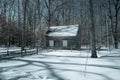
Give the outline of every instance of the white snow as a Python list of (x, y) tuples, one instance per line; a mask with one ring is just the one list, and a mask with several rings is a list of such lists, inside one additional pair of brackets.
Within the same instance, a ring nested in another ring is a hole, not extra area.
[(48, 36), (76, 36), (78, 31), (79, 25), (68, 25), (66, 26), (51, 26), (50, 28), (52, 32), (49, 33)]
[[(0, 77), (9, 80), (9, 79), (14, 80), (120, 80), (120, 75), (119, 77), (120, 71), (120, 49), (116, 49), (118, 50), (113, 50), (110, 52), (106, 50), (100, 51), (99, 52), (99, 58), (90, 58), (90, 54), (91, 55), (89, 50), (84, 50), (80, 51), (74, 50), (54, 50), (48, 51), (46, 50), (42, 52), (37, 55), (27, 56), (29, 57), (15, 58), (13, 59), (0, 61)], [(88, 66), (85, 66), (86, 65)]]

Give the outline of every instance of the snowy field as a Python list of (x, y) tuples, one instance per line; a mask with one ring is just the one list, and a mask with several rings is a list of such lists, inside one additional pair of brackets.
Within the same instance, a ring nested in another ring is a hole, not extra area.
[(120, 51), (119, 49), (117, 50), (113, 50), (110, 52), (106, 50), (100, 51), (98, 55), (100, 57), (95, 59), (91, 58), (90, 57), (90, 51), (86, 50), (80, 51), (72, 50), (74, 51), (68, 50), (51, 50), (47, 51), (47, 50), (41, 52), (37, 55), (35, 55), (23, 57), (14, 58), (9, 60), (4, 60), (0, 61), (0, 78), (2, 78), (4, 80), (120, 80)]

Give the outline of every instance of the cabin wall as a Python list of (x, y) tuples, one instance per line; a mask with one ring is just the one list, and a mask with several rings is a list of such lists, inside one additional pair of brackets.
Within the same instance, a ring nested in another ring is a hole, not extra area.
[[(47, 43), (46, 41), (47, 44), (45, 45), (49, 48), (60, 49), (76, 49), (76, 37), (70, 37), (66, 36), (68, 37), (46, 37)], [(49, 46), (49, 40), (53, 40), (54, 42), (54, 46), (53, 47)], [(63, 46), (63, 40), (67, 40), (67, 47)]]

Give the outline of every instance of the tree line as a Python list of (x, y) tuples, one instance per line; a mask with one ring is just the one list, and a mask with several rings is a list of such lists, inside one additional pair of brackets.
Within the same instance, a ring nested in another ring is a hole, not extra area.
[[(22, 46), (23, 50), (25, 46), (30, 45), (34, 45), (39, 44), (39, 46), (44, 47), (45, 47), (45, 43), (46, 41), (44, 36), (49, 27), (55, 25), (63, 25), (78, 24), (80, 25), (81, 33), (81, 41), (82, 45), (91, 45), (92, 40), (95, 41), (94, 45), (99, 46), (104, 45), (109, 47), (112, 46), (115, 48), (118, 48), (118, 45), (120, 40), (119, 35), (120, 37), (119, 29), (120, 31), (120, 0), (0, 0), (0, 44), (10, 45), (10, 44)], [(91, 22), (93, 19), (93, 23)]]
[[(22, 38), (21, 40), (22, 34), (21, 35), (22, 32), (22, 26), (23, 28), (22, 24), (19, 28), (17, 25), (17, 23), (9, 20), (7, 22), (6, 20), (4, 16), (5, 16), (4, 13), (1, 13), (0, 16), (0, 45), (10, 46), (8, 47), (13, 46), (19, 46), (20, 48), (21, 44), (21, 42)], [(25, 44), (26, 42), (26, 46), (28, 46), (34, 43), (35, 43), (35, 38), (37, 38), (33, 32), (29, 29), (28, 29), (24, 32), (26, 33), (25, 37), (26, 41)]]

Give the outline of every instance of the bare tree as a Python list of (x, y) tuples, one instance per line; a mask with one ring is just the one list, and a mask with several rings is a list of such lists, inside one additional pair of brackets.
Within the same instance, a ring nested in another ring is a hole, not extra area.
[(25, 37), (26, 25), (26, 17), (27, 5), (29, 0), (24, 0), (23, 3), (24, 3), (23, 6), (23, 10), (24, 14), (23, 19), (24, 17), (23, 22), (24, 26), (23, 24), (22, 35), (22, 45), (21, 50), (23, 51), (24, 50), (26, 45), (24, 44), (26, 44), (25, 41), (26, 43)]
[(92, 53), (91, 57), (93, 58), (97, 58), (96, 46), (95, 33), (95, 26), (94, 17), (93, 12), (94, 14), (93, 9), (93, 0), (89, 0), (90, 9), (89, 7), (90, 13), (91, 25), (90, 29), (91, 37), (91, 49)]
[[(109, 9), (109, 18), (110, 18), (110, 22), (111, 22), (111, 29), (112, 29), (113, 40), (114, 39), (114, 46), (116, 49), (118, 48), (118, 15), (119, 15), (119, 10), (120, 10), (120, 0), (113, 0), (113, 1), (112, 0), (108, 0), (108, 5), (110, 6), (108, 8)], [(115, 14), (113, 14), (113, 10), (115, 11)], [(112, 6), (114, 6), (112, 7)], [(114, 16), (114, 15), (116, 15)], [(114, 8), (113, 7), (114, 7)]]
[(114, 43), (116, 50), (118, 47), (118, 16), (120, 8), (120, 0), (116, 0), (114, 3), (115, 9), (115, 31), (113, 35), (114, 35)]

